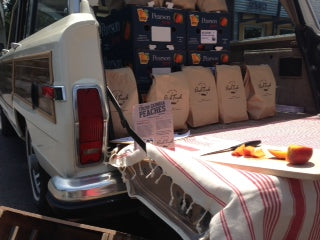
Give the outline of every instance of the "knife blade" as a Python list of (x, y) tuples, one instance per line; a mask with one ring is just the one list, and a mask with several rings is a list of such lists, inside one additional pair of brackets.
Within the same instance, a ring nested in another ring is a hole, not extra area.
[(260, 145), (261, 144), (261, 140), (254, 140), (250, 141), (247, 141), (230, 147), (219, 150), (214, 151), (206, 153), (205, 153), (199, 156), (204, 156), (220, 153), (236, 150), (235, 149), (238, 147), (244, 144), (246, 146), (252, 146), (256, 147)]

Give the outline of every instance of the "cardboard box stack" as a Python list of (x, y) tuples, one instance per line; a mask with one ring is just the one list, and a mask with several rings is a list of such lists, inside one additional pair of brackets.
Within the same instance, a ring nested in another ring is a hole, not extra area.
[(220, 64), (226, 64), (229, 60), (230, 22), (229, 14), (225, 13), (209, 13), (183, 9), (160, 7), (153, 7), (129, 4), (117, 11), (112, 11), (110, 15), (98, 18), (101, 28), (103, 57), (104, 65), (106, 69), (112, 69), (130, 66), (133, 70), (137, 83), (140, 94), (147, 94), (152, 82), (152, 74), (164, 74), (181, 70), (182, 65), (194, 65), (210, 67)]
[(230, 24), (230, 17), (228, 13), (223, 13), (209, 12), (211, 13), (203, 12), (197, 12), (193, 11), (187, 13), (187, 65), (198, 65), (207, 67), (211, 67), (220, 64), (225, 64), (229, 62), (229, 55), (231, 31)]
[(174, 71), (179, 70), (182, 65), (185, 65), (186, 54), (185, 50), (186, 42), (185, 17), (185, 10), (161, 8), (131, 5), (127, 5), (124, 9), (113, 13), (107, 17), (99, 20), (102, 30), (102, 48), (104, 52), (104, 63), (106, 68), (118, 68), (126, 66), (131, 66), (135, 75), (138, 87), (140, 93), (147, 93), (152, 82), (151, 73), (168, 73)]

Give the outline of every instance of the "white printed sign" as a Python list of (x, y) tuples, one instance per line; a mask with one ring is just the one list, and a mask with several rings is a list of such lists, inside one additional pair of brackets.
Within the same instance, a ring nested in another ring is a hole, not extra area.
[(161, 101), (139, 104), (134, 106), (133, 111), (133, 120), (134, 128), (136, 132), (145, 142), (149, 142), (155, 145), (171, 149), (174, 149), (174, 139), (173, 122), (171, 102), (166, 100), (167, 101)]

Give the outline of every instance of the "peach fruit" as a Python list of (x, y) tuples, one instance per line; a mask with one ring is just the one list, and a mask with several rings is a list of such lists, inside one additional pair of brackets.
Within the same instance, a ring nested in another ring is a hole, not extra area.
[(278, 159), (286, 159), (287, 155), (287, 151), (279, 150), (272, 149), (268, 149), (268, 150), (272, 155)]
[(300, 165), (298, 164), (303, 164), (309, 161), (313, 153), (313, 149), (309, 147), (298, 145), (290, 145), (288, 148), (286, 160), (290, 163)]

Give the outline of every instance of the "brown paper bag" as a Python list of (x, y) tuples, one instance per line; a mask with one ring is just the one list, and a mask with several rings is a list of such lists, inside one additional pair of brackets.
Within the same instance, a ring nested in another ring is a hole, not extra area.
[(191, 127), (197, 127), (211, 124), (219, 121), (218, 100), (215, 78), (211, 70), (207, 68), (200, 66), (190, 66), (182, 68), (184, 73), (185, 73), (186, 79), (189, 85), (189, 114), (187, 122)]
[(224, 12), (228, 12), (228, 10), (227, 5), (225, 0), (197, 0), (197, 2), (196, 4), (199, 10), (203, 12), (218, 12), (216, 11)]
[(216, 65), (216, 73), (217, 89), (219, 105), (219, 117), (221, 122), (226, 123), (236, 122), (241, 121), (248, 120), (247, 108), (247, 104), (245, 92), (240, 66)]
[(188, 84), (182, 71), (178, 71), (180, 72), (175, 72), (167, 74), (159, 75), (154, 75), (153, 82), (147, 96), (147, 102), (150, 102), (164, 100), (170, 100), (172, 105), (172, 109), (174, 130), (178, 130), (187, 129), (187, 124), (186, 124), (188, 116), (189, 110), (189, 91)]
[(267, 117), (274, 116), (276, 111), (276, 82), (272, 71), (269, 65), (263, 65), (251, 66), (247, 65), (246, 68), (246, 73), (244, 81), (246, 93), (247, 101), (247, 108), (250, 118), (255, 119), (261, 119)]
[(172, 2), (174, 6), (174, 8), (179, 8), (189, 10), (195, 10), (196, 4), (196, 0), (171, 0), (169, 1), (165, 1), (168, 2)]
[[(120, 105), (124, 115), (126, 118), (130, 126), (132, 126), (132, 112), (133, 106), (139, 103), (138, 97), (138, 93), (136, 84), (136, 80), (132, 71), (128, 66), (124, 68), (116, 69), (111, 69), (105, 70), (106, 74), (106, 78), (107, 84)], [(119, 138), (128, 136), (126, 129), (122, 127), (120, 118), (115, 108), (110, 101), (110, 109), (113, 127), (114, 133), (114, 138)]]

